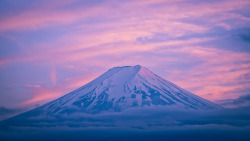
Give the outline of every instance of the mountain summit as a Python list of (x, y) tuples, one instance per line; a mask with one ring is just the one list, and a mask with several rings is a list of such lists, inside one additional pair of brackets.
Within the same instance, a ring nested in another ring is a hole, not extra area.
[(170, 82), (163, 79), (147, 69), (139, 65), (133, 66), (115, 67), (109, 70), (94, 80), (83, 86), (59, 98), (40, 107), (33, 110), (31, 110), (39, 115), (47, 115), (68, 114), (76, 112), (92, 113), (111, 112), (117, 112), (122, 111), (126, 109), (136, 107), (159, 106), (164, 106), (172, 108), (194, 109), (199, 110), (204, 110), (215, 109), (220, 108), (220, 106), (200, 97), (189, 92), (181, 88)]

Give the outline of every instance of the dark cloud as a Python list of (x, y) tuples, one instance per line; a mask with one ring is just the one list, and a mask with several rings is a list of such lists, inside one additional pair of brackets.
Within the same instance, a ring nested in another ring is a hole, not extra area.
[(0, 123), (0, 140), (78, 140), (133, 140), (137, 141), (162, 140), (187, 140), (185, 141), (211, 140), (215, 141), (224, 140), (230, 141), (237, 140), (249, 140), (250, 138), (249, 134), (250, 130), (250, 106), (248, 107), (243, 107), (231, 109), (223, 109), (212, 111), (188, 111), (177, 109), (167, 109), (163, 107), (143, 108), (132, 109), (122, 112), (116, 113), (94, 114), (95, 115), (87, 114), (81, 114), (61, 115), (50, 117), (23, 118), (27, 115), (13, 118)]
[(239, 98), (232, 101), (233, 104), (239, 104), (246, 103), (250, 104), (250, 95), (246, 95), (239, 97)]
[(250, 43), (250, 28), (241, 28), (243, 29), (239, 29), (235, 32), (237, 32), (236, 35), (237, 38), (246, 43)]
[(16, 112), (16, 109), (9, 109), (4, 107), (0, 107), (0, 115), (10, 114), (11, 113)]
[(27, 108), (7, 108), (2, 106), (1, 108), (0, 106), (0, 121), (11, 117), (15, 115), (19, 114), (28, 110)]
[(247, 34), (242, 34), (238, 36), (242, 39), (242, 40), (246, 42), (250, 42), (250, 32)]
[(229, 107), (241, 107), (250, 106), (250, 94), (246, 95), (244, 95), (239, 97), (239, 98), (235, 99), (231, 99), (221, 100), (217, 102), (224, 106)]

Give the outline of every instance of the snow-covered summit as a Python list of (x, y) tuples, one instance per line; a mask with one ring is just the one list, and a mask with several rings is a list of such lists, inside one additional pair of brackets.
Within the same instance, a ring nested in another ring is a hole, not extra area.
[(112, 112), (121, 111), (130, 108), (137, 107), (160, 106), (164, 106), (173, 108), (194, 109), (201, 110), (216, 109), (221, 107), (211, 102), (189, 92), (183, 89), (168, 81), (163, 79), (152, 72), (146, 68), (139, 65), (134, 66), (115, 67), (109, 70), (94, 80), (76, 90), (42, 106), (34, 110), (40, 115), (45, 115), (68, 114), (76, 112), (94, 113), (107, 112), (107, 111)]

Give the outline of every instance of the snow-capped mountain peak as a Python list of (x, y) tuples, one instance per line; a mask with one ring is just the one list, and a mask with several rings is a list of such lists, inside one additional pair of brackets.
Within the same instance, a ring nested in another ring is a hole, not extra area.
[(109, 70), (94, 80), (76, 90), (42, 106), (34, 110), (39, 111), (39, 115), (45, 115), (68, 114), (75, 112), (95, 113), (108, 112), (116, 112), (135, 107), (165, 106), (167, 107), (176, 108), (203, 110), (214, 109), (220, 108), (221, 107), (211, 102), (193, 94), (158, 76), (146, 68), (139, 65), (133, 66), (115, 67)]

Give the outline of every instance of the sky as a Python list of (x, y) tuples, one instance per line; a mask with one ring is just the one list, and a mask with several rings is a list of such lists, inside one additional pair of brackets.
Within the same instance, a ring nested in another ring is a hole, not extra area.
[(227, 107), (250, 105), (250, 9), (250, 0), (207, 0), (203, 1), (195, 0), (46, 0), (42, 1), (30, 0), (0, 0), (0, 107), (11, 108), (36, 107), (66, 94), (91, 81), (113, 67), (141, 65), (158, 75), (197, 95)]

